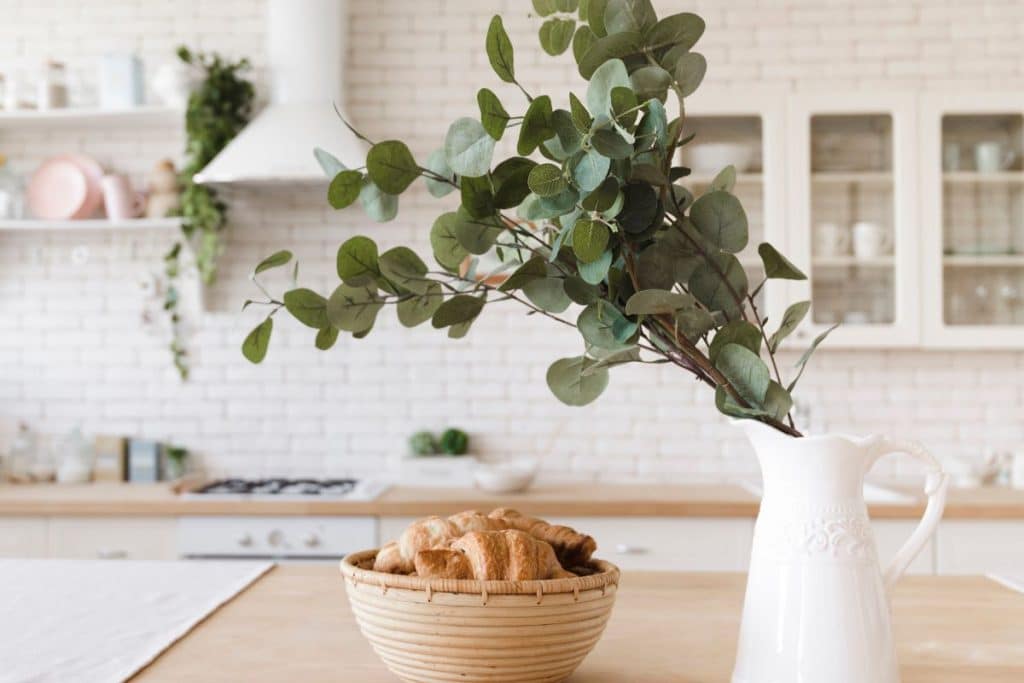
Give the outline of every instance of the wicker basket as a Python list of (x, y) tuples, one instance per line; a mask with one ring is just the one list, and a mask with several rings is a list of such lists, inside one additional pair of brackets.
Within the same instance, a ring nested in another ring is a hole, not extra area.
[(571, 675), (600, 638), (611, 613), (619, 580), (619, 569), (612, 564), (598, 560), (592, 561), (593, 575), (576, 578), (521, 582), (431, 579), (375, 572), (371, 569), (377, 550), (351, 554), (340, 562), (349, 599), (361, 631), (390, 670), (402, 680), (411, 683), (469, 682), (506, 683), (556, 683)]

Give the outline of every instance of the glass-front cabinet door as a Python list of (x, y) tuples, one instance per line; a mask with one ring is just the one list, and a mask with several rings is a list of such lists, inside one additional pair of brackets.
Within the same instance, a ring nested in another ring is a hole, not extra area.
[(995, 94), (975, 95), (965, 94), (924, 96), (921, 108), (921, 136), (922, 228), (924, 232), (924, 296), (926, 341), (932, 346), (1019, 346), (1024, 343), (1024, 154), (1024, 96)]
[(919, 343), (918, 254), (916, 175), (916, 101), (913, 96), (882, 96), (867, 93), (853, 95), (793, 96), (788, 103), (788, 228), (791, 259), (808, 274), (808, 281), (789, 284), (790, 300), (812, 299), (809, 321), (793, 335), (793, 345), (804, 345), (819, 332), (838, 324), (829, 344), (863, 347), (915, 345)]
[(768, 241), (785, 253), (784, 208), (784, 160), (785, 109), (783, 96), (778, 93), (737, 95), (700, 91), (688, 100), (683, 136), (694, 135), (693, 140), (680, 151), (679, 163), (692, 169), (691, 175), (679, 181), (697, 196), (707, 191), (718, 172), (730, 164), (736, 168), (737, 178), (733, 191), (741, 202), (747, 214), (750, 237), (747, 247), (738, 256), (748, 275), (750, 290), (758, 289), (754, 300), (760, 315), (779, 320), (784, 307), (785, 288), (778, 279), (764, 283), (764, 270), (758, 251), (758, 244)]

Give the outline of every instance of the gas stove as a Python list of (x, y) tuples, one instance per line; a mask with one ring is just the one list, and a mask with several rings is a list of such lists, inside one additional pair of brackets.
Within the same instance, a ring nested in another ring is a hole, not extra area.
[(297, 479), (283, 478), (250, 479), (242, 478), (228, 478), (212, 481), (199, 488), (187, 492), (185, 496), (207, 499), (228, 499), (307, 500), (312, 499), (362, 501), (374, 500), (389, 488), (389, 484), (380, 480), (328, 479), (301, 478)]

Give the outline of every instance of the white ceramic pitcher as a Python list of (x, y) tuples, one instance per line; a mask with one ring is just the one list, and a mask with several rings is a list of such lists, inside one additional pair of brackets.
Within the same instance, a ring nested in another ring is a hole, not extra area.
[[(891, 628), (890, 599), (892, 588), (935, 531), (945, 506), (948, 478), (937, 460), (918, 445), (880, 437), (854, 438), (837, 435), (793, 438), (750, 420), (740, 422), (756, 450), (762, 470), (764, 495), (756, 525), (736, 665), (731, 683), (898, 683), (900, 679)], [(880, 566), (863, 493), (864, 476), (882, 456), (892, 453), (906, 453), (928, 465), (927, 506), (921, 522), (884, 572)]]

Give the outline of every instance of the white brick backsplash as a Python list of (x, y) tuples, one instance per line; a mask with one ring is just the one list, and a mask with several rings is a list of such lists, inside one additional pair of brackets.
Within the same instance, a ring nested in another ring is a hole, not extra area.
[[(58, 435), (79, 423), (87, 430), (171, 439), (194, 450), (213, 473), (334, 475), (377, 472), (404, 452), (410, 432), (458, 425), (474, 434), (475, 449), (489, 456), (542, 455), (544, 472), (591, 478), (686, 479), (756, 474), (749, 445), (714, 411), (711, 393), (672, 367), (621, 368), (600, 403), (578, 410), (559, 405), (543, 385), (547, 364), (581, 349), (575, 333), (509, 305), (489, 311), (465, 340), (453, 342), (431, 329), (403, 330), (385, 310), (373, 335), (360, 342), (344, 336), (328, 354), (312, 349), (312, 331), (280, 316), (268, 361), (256, 368), (240, 357), (239, 344), (261, 312), (239, 312), (241, 301), (255, 294), (247, 276), (258, 259), (280, 248), (291, 248), (302, 262), (302, 283), (322, 290), (332, 286), (336, 245), (354, 234), (371, 234), (384, 248), (404, 241), (426, 251), (431, 222), (457, 200), (434, 200), (418, 187), (402, 200), (402, 214), (392, 225), (373, 225), (357, 211), (330, 211), (319, 190), (282, 188), (264, 191), (226, 190), (231, 207), (228, 252), (191, 345), (194, 378), (186, 385), (175, 379), (161, 335), (140, 330), (142, 276), (156, 271), (172, 237), (159, 234), (0, 233), (0, 418), (27, 419), (42, 433)], [(681, 9), (699, 11), (709, 23), (701, 48), (709, 58), (708, 86), (723, 90), (964, 89), (1024, 87), (1019, 48), (1024, 32), (1024, 6), (1017, 2), (929, 0), (735, 0), (724, 6), (715, 0), (694, 0)], [(371, 138), (405, 138), (419, 157), (439, 147), (450, 120), (476, 112), (476, 88), (490, 86), (509, 106), (520, 98), (516, 89), (493, 78), (481, 47), (490, 15), (501, 10), (517, 49), (517, 68), (527, 89), (584, 92), (569, 55), (553, 60), (540, 52), (530, 5), (521, 0), (350, 0), (346, 111)], [(839, 351), (825, 347), (807, 371), (800, 393), (826, 428), (921, 439), (939, 454), (963, 454), (1014, 446), (1024, 440), (1024, 352)], [(112, 0), (108, 2), (0, 0), (0, 69), (34, 69), (47, 57), (68, 63), (75, 105), (96, 101), (96, 58), (111, 49), (136, 51), (150, 77), (180, 43), (252, 59), (260, 88), (266, 85), (262, 0)], [(19, 172), (29, 172), (47, 155), (80, 150), (140, 181), (159, 158), (182, 159), (183, 131), (171, 126), (145, 130), (0, 132), (0, 148)], [(879, 471), (900, 474), (915, 466), (894, 458), (879, 464)], [(87, 263), (72, 265), (71, 249), (88, 246)], [(750, 197), (751, 219), (759, 225), (760, 197)], [(656, 0), (660, 12), (680, 11), (678, 2)], [(779, 365), (790, 368), (799, 355), (784, 352)]]

